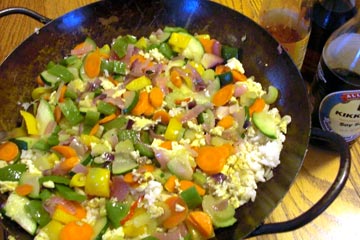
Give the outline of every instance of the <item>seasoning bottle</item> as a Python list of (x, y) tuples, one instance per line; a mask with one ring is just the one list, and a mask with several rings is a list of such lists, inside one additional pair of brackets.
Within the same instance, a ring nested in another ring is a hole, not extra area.
[(322, 51), (327, 39), (328, 39), (332, 32), (333, 32), (355, 15), (357, 11), (356, 6), (355, 0), (316, 0), (313, 5), (312, 12), (311, 23), (312, 27), (310, 36), (303, 64), (301, 71), (303, 78), (309, 82), (313, 80)]
[(323, 49), (322, 54), (315, 77), (310, 90), (310, 99), (314, 107), (312, 116), (313, 126), (320, 127), (324, 130), (335, 132), (344, 137), (347, 142), (351, 143), (360, 136), (360, 12), (358, 14), (333, 33), (327, 41)]

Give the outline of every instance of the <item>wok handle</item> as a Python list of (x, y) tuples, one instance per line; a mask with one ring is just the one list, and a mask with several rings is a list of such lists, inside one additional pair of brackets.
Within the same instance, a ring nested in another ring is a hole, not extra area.
[(10, 8), (7, 8), (0, 10), (0, 18), (4, 16), (15, 14), (22, 14), (30, 17), (41, 23), (46, 24), (53, 20), (51, 19), (46, 17), (34, 11), (27, 8), (19, 7), (14, 7)]
[(328, 190), (320, 200), (315, 204), (311, 208), (301, 215), (291, 220), (283, 222), (275, 223), (264, 224), (260, 226), (256, 229), (249, 235), (246, 237), (251, 237), (259, 235), (274, 233), (278, 233), (290, 231), (297, 229), (305, 225), (313, 220), (321, 214), (335, 199), (339, 194), (345, 185), (348, 178), (350, 172), (351, 160), (350, 150), (348, 145), (342, 137), (337, 134), (329, 132), (324, 131), (318, 128), (313, 128), (311, 132), (311, 140), (317, 142), (317, 143), (321, 142), (322, 143), (326, 142), (329, 146), (337, 151), (340, 155), (340, 164), (338, 172), (334, 182)]

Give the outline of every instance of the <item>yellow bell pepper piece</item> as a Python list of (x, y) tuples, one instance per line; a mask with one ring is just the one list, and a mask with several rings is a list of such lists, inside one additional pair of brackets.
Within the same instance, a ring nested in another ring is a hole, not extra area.
[(90, 168), (87, 174), (85, 184), (85, 190), (86, 194), (93, 196), (105, 197), (109, 197), (110, 195), (110, 171), (109, 169), (101, 168)]
[(83, 173), (77, 173), (71, 178), (70, 182), (70, 186), (73, 187), (84, 187), (86, 182), (86, 175)]
[(146, 49), (147, 47), (147, 41), (148, 41), (145, 37), (141, 37), (135, 44), (136, 47), (142, 49)]
[(144, 75), (131, 81), (130, 83), (126, 85), (126, 89), (132, 91), (138, 91), (146, 87), (147, 86), (151, 85), (152, 83), (150, 79)]
[(38, 130), (37, 123), (36, 119), (33, 114), (30, 113), (22, 110), (20, 110), (20, 113), (21, 115), (24, 119), (29, 136), (30, 135), (37, 135), (39, 134)]
[(48, 224), (41, 229), (42, 232), (46, 233), (46, 236), (47, 234), (49, 240), (59, 240), (60, 232), (64, 226), (63, 224), (55, 220), (51, 220)]
[(80, 138), (82, 142), (83, 143), (87, 146), (90, 147), (92, 142), (97, 144), (101, 143), (101, 141), (98, 137), (91, 135), (82, 134), (80, 137)]
[(196, 70), (200, 75), (204, 75), (203, 74), (205, 70), (203, 66), (201, 65), (203, 64), (200, 64), (194, 61), (190, 61), (189, 64), (196, 69)]
[(168, 125), (166, 130), (164, 136), (166, 140), (170, 140), (172, 141), (177, 140), (180, 135), (182, 132), (182, 123), (176, 118), (171, 118)]
[(63, 210), (64, 209), (60, 207), (56, 207), (56, 208), (52, 216), (52, 219), (64, 224), (66, 224), (70, 222), (80, 220), (77, 217)]
[(179, 33), (173, 32), (170, 37), (168, 42), (171, 47), (172, 47), (173, 51), (178, 52), (182, 52), (187, 46), (192, 36), (189, 35), (185, 33)]

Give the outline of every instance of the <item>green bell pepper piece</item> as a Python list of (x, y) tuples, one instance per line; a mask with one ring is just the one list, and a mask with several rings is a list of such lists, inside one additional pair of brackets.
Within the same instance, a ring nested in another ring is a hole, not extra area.
[(74, 79), (74, 75), (65, 67), (61, 65), (57, 64), (54, 65), (48, 69), (48, 73), (55, 76), (59, 78), (66, 83), (67, 83), (73, 80)]
[(85, 195), (81, 194), (80, 194), (76, 192), (71, 188), (64, 185), (58, 184), (57, 185), (56, 183), (55, 188), (61, 196), (68, 200), (76, 201), (78, 202), (82, 202), (86, 200), (87, 198)]
[(81, 114), (79, 110), (75, 104), (71, 99), (67, 98), (65, 98), (64, 102), (60, 103), (59, 104), (61, 110), (63, 114), (67, 120), (71, 125), (75, 125), (79, 123), (83, 120), (83, 116)]
[(239, 56), (238, 54), (238, 50), (239, 52), (238, 48), (232, 47), (226, 45), (222, 45), (221, 52), (221, 56), (225, 59), (223, 60), (227, 60), (231, 58), (237, 58), (237, 60)]
[(105, 115), (110, 115), (116, 112), (117, 108), (117, 107), (109, 103), (101, 101), (100, 100), (97, 104), (97, 108), (98, 112), (99, 112)]
[(129, 43), (133, 44), (137, 43), (135, 42), (137, 41), (135, 36), (127, 35), (126, 36), (120, 37), (116, 39), (112, 47), (112, 48), (118, 56), (120, 58), (124, 57), (126, 55), (127, 49)]
[(105, 130), (107, 131), (114, 128), (121, 129), (125, 127), (128, 121), (125, 117), (119, 117), (111, 121), (104, 124), (103, 125)]
[(126, 217), (130, 210), (130, 206), (127, 204), (114, 201), (107, 201), (105, 206), (106, 208), (107, 216), (114, 228), (116, 228), (120, 227), (120, 222)]
[(193, 186), (185, 190), (180, 193), (181, 198), (184, 200), (189, 208), (192, 209), (198, 206), (202, 203), (202, 198), (199, 194), (195, 187), (196, 186)]
[(38, 223), (40, 227), (43, 227), (52, 220), (49, 214), (44, 208), (41, 200), (30, 200), (25, 206), (25, 210), (31, 217), (33, 219)]
[(172, 50), (169, 44), (165, 42), (164, 42), (162, 43), (158, 46), (158, 48), (159, 52), (163, 55), (168, 59), (171, 59), (175, 54)]
[(6, 166), (2, 168), (0, 168), (0, 181), (18, 181), (23, 173), (27, 170), (27, 166), (24, 164), (20, 164), (14, 164)]
[(93, 127), (91, 126), (93, 126), (99, 121), (100, 117), (100, 112), (94, 111), (87, 111), (85, 116), (84, 123), (85, 125)]
[(48, 176), (44, 176), (39, 179), (39, 183), (42, 184), (44, 182), (51, 181), (55, 183), (60, 184), (69, 185), (70, 183), (70, 179), (62, 176), (52, 175)]

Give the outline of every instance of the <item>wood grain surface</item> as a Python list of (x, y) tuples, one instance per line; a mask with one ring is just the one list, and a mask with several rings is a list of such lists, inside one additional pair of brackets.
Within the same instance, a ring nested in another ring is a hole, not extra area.
[[(346, 239), (360, 239), (360, 144), (360, 140), (353, 144), (351, 148), (352, 160), (351, 173), (348, 181), (345, 187), (339, 196), (326, 211), (310, 223), (299, 229), (291, 232), (276, 234), (272, 234), (251, 238), (260, 240), (311, 239), (317, 240)], [(302, 168), (295, 182), (283, 200), (267, 219), (265, 222), (277, 222), (289, 220), (299, 215), (308, 209), (321, 198), (332, 183), (337, 173), (339, 164), (339, 157), (333, 152), (315, 147), (310, 146)], [(38, 28), (43, 25), (25, 16), (19, 15), (13, 15), (4, 17), (0, 19), (0, 62), (2, 62), (11, 52), (15, 48)], [(17, 6), (26, 7), (36, 11), (50, 18), (55, 18), (78, 7), (94, 2), (93, 0), (0, 0), (0, 9)], [(259, 7), (259, 0), (213, 0), (252, 17), (255, 9)]]

